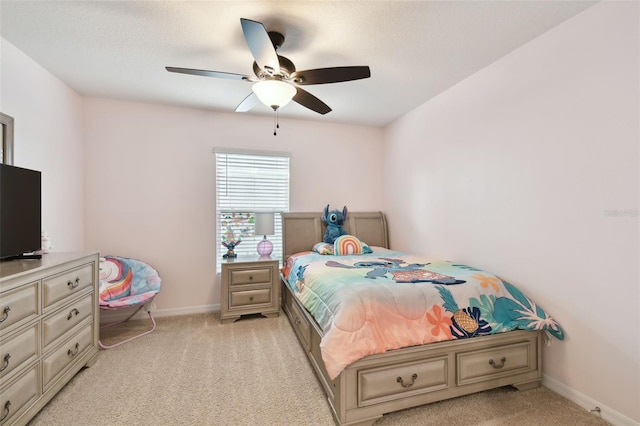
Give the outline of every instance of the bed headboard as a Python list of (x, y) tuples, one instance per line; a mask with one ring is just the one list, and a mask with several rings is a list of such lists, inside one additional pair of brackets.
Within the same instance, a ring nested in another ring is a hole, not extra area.
[[(304, 213), (282, 213), (283, 239), (283, 255), (285, 260), (294, 253), (311, 250), (314, 244), (323, 241), (326, 226), (321, 220), (322, 212), (306, 212)], [(388, 240), (386, 220), (383, 212), (348, 212), (347, 221), (342, 227), (348, 234), (353, 235), (370, 246), (376, 246), (388, 248)]]

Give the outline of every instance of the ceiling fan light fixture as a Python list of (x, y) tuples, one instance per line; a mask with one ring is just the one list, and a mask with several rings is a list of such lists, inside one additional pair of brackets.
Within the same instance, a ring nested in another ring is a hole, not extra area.
[(288, 83), (278, 80), (264, 80), (256, 83), (252, 86), (252, 90), (263, 104), (276, 110), (279, 108), (284, 106), (289, 103), (297, 92), (295, 87)]
[(284, 41), (283, 33), (273, 32), (268, 32), (262, 23), (250, 19), (240, 18), (241, 25), (245, 40), (253, 57), (253, 71), (255, 77), (239, 74), (216, 71), (171, 67), (165, 67), (167, 71), (171, 72), (219, 78), (239, 80), (253, 83), (253, 91), (236, 107), (235, 112), (245, 112), (257, 105), (258, 101), (273, 109), (275, 113), (277, 129), (277, 111), (292, 100), (303, 107), (323, 115), (333, 111), (330, 107), (319, 99), (299, 86), (319, 84), (337, 83), (368, 78), (372, 75), (368, 66), (346, 66), (310, 69), (297, 71), (293, 62), (287, 58), (278, 54), (277, 51)]

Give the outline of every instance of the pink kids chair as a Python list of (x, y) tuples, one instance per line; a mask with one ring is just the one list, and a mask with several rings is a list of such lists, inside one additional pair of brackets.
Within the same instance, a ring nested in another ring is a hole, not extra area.
[(156, 323), (151, 312), (150, 306), (155, 296), (159, 293), (161, 286), (161, 279), (157, 271), (146, 263), (135, 259), (112, 256), (105, 256), (100, 259), (99, 307), (103, 315), (108, 311), (122, 311), (120, 317), (124, 315), (126, 319), (108, 322), (100, 327), (102, 329), (121, 324), (132, 318), (145, 307), (152, 324), (150, 329), (139, 334), (111, 345), (105, 345), (99, 339), (99, 346), (103, 349), (110, 349), (131, 341), (153, 332), (156, 327)]

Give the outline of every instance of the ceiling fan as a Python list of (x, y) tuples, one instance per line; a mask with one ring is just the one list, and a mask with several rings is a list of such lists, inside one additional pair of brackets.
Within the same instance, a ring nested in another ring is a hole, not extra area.
[(284, 35), (278, 32), (267, 32), (263, 24), (252, 20), (241, 18), (241, 24), (245, 39), (254, 58), (253, 66), (254, 76), (215, 71), (170, 67), (166, 67), (167, 71), (171, 72), (253, 82), (252, 91), (236, 108), (236, 112), (247, 112), (259, 102), (261, 102), (275, 111), (292, 100), (303, 106), (320, 114), (326, 114), (331, 111), (330, 107), (319, 99), (299, 86), (342, 82), (361, 79), (370, 78), (370, 70), (368, 66), (350, 66), (312, 69), (301, 71), (297, 71), (292, 61), (285, 57), (277, 54), (277, 50), (284, 44)]

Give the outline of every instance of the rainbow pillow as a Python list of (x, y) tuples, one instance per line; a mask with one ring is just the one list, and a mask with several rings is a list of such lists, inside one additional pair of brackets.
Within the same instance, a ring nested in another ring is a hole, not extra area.
[(363, 243), (356, 237), (352, 235), (344, 235), (337, 238), (334, 243), (334, 254), (337, 256), (365, 254), (371, 253), (372, 251), (367, 245)]

